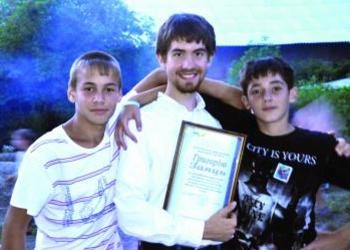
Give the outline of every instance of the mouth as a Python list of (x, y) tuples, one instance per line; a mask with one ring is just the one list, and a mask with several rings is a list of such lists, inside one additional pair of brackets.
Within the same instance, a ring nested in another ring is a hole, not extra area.
[(191, 80), (195, 78), (198, 74), (196, 72), (190, 71), (192, 72), (180, 72), (179, 75), (182, 79), (189, 80)]
[(272, 106), (268, 107), (263, 107), (262, 110), (265, 111), (271, 111), (277, 109), (277, 107), (275, 106)]
[(108, 113), (108, 109), (104, 109), (100, 108), (102, 109), (91, 109), (90, 111), (95, 114), (101, 116), (102, 115), (106, 115), (104, 114)]

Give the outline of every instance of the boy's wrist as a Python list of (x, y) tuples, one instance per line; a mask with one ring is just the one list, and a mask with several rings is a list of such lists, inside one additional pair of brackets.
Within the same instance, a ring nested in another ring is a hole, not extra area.
[(133, 100), (132, 99), (125, 101), (123, 104), (124, 106), (131, 105), (135, 106), (139, 108), (140, 108), (141, 105), (140, 104), (137, 100)]

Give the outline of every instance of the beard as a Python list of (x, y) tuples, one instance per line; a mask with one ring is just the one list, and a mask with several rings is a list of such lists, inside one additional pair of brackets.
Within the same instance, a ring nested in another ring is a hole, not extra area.
[(182, 78), (181, 82), (178, 80), (173, 81), (173, 84), (177, 90), (181, 93), (185, 94), (197, 92), (200, 86), (204, 79), (204, 75), (203, 77), (199, 78), (197, 82), (189, 81), (183, 80)]

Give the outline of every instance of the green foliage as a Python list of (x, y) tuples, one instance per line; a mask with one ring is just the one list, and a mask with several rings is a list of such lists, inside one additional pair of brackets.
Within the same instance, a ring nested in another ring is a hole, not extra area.
[(333, 231), (338, 229), (348, 222), (350, 218), (350, 195), (349, 191), (332, 185), (326, 190), (320, 190), (320, 193), (326, 209), (320, 214), (316, 214), (317, 217), (316, 220), (325, 230)]
[(0, 117), (4, 118), (0, 122), (0, 130), (5, 132), (0, 135), (0, 143), (3, 142), (6, 132), (21, 126), (31, 127), (39, 132), (49, 130), (72, 114), (72, 110), (66, 99), (66, 92), (69, 69), (74, 59), (81, 54), (89, 50), (103, 50), (112, 54), (120, 61), (123, 74), (123, 82), (126, 91), (139, 79), (153, 68), (156, 62), (150, 46), (153, 42), (155, 34), (150, 30), (153, 22), (150, 18), (139, 15), (129, 10), (122, 0), (62, 0), (58, 1), (48, 0), (0, 0), (0, 83), (2, 90), (0, 94)]
[[(339, 192), (329, 196), (328, 204), (332, 212), (338, 213), (342, 212), (343, 213), (350, 214), (350, 196), (349, 192), (345, 192), (341, 193)], [(346, 201), (348, 202), (343, 202)]]
[(2, 14), (3, 18), (0, 23), (0, 51), (13, 52), (27, 50), (31, 50), (33, 46), (29, 46), (32, 39), (35, 34), (40, 30), (41, 20), (45, 16), (50, 0), (41, 0), (39, 1), (14, 1), (14, 3), (10, 3), (5, 1), (2, 2), (0, 10)]
[(245, 64), (248, 61), (262, 57), (271, 56), (276, 56), (280, 57), (281, 55), (280, 48), (279, 46), (271, 45), (266, 45), (262, 46), (256, 46), (248, 48), (244, 53), (243, 56), (240, 57), (238, 61), (234, 61), (231, 66), (229, 71), (228, 82), (230, 82), (237, 83), (237, 82), (239, 78), (239, 73)]
[(349, 104), (350, 96), (350, 86), (339, 88), (334, 88), (320, 84), (315, 85), (306, 85), (299, 88), (299, 92), (298, 101), (296, 104), (296, 108), (300, 108), (313, 101), (323, 96), (333, 106), (335, 110), (342, 118), (344, 120), (345, 126), (343, 131), (341, 131), (344, 136), (350, 137), (350, 102)]
[(317, 59), (311, 58), (313, 59), (295, 61), (291, 63), (295, 72), (295, 78), (298, 86), (320, 83), (348, 77), (350, 76), (350, 59), (346, 59), (334, 62), (330, 61), (326, 61), (321, 59)]

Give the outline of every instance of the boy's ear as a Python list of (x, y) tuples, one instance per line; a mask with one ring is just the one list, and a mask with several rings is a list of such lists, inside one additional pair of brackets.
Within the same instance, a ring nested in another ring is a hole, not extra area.
[(244, 95), (242, 95), (241, 100), (246, 109), (249, 110), (250, 109), (250, 105), (248, 100), (246, 96)]
[(297, 87), (294, 87), (290, 89), (289, 94), (289, 102), (292, 103), (296, 102), (298, 97), (298, 91)]
[(67, 93), (68, 100), (72, 103), (75, 103), (75, 93), (72, 88), (68, 88)]

